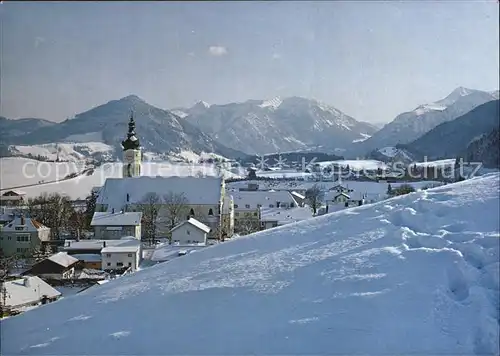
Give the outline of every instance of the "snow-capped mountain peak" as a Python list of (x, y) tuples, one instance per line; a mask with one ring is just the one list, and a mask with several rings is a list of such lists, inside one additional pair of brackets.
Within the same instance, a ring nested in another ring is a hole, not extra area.
[(211, 105), (204, 101), (200, 100), (201, 101), (196, 102), (195, 107), (202, 107), (206, 109), (210, 108)]
[(282, 103), (282, 99), (281, 101), (280, 97), (276, 97), (270, 100), (265, 100), (259, 105), (258, 106), (262, 108), (266, 108), (277, 109)]

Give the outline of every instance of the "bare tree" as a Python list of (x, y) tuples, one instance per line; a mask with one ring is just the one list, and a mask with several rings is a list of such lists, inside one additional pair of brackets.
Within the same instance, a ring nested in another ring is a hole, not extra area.
[(33, 263), (37, 263), (51, 256), (52, 254), (52, 250), (50, 246), (51, 245), (43, 244), (42, 245), (38, 245), (32, 249), (31, 254), (33, 260)]
[(235, 220), (235, 232), (236, 232), (241, 235), (247, 235), (256, 232), (260, 230), (260, 225), (258, 220), (256, 219), (237, 219), (239, 220)]
[(312, 187), (307, 190), (306, 189), (305, 196), (306, 200), (313, 211), (314, 216), (315, 215), (317, 214), (317, 210), (321, 207), (324, 197), (324, 191), (321, 187), (316, 184), (315, 183)]
[(74, 237), (78, 240), (80, 239), (82, 235), (84, 230), (86, 230), (87, 224), (86, 225), (87, 221), (86, 213), (81, 211), (78, 211), (74, 210), (69, 218), (69, 221), (68, 230), (71, 234), (73, 238)]
[(158, 194), (151, 192), (145, 195), (142, 200), (140, 204), (140, 209), (142, 212), (142, 232), (144, 240), (148, 241), (152, 245), (154, 245), (156, 237), (157, 229), (157, 224), (158, 216), (161, 205), (161, 200)]
[(178, 224), (182, 221), (186, 219), (190, 215), (196, 215), (196, 212), (193, 211), (191, 212), (188, 205), (188, 200), (184, 194), (185, 193), (179, 193), (169, 192), (163, 196), (163, 202), (166, 214), (165, 213), (166, 223), (166, 227), (169, 231)]
[(45, 193), (38, 197), (28, 200), (27, 204), (30, 217), (35, 218), (35, 219), (51, 229), (51, 236), (53, 240), (59, 240), (62, 231), (68, 228), (70, 217), (74, 210), (70, 202), (69, 198), (56, 193), (49, 195)]

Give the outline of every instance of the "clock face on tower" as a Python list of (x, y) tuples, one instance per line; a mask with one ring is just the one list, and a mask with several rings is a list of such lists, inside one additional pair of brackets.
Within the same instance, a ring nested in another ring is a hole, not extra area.
[(135, 152), (132, 150), (128, 150), (124, 152), (124, 161), (127, 163), (132, 163), (134, 162)]

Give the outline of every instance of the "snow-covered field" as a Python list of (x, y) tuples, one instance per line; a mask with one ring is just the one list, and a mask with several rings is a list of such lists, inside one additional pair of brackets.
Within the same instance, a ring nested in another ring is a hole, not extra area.
[(25, 155), (30, 154), (37, 156), (39, 155), (45, 157), (50, 160), (56, 160), (59, 155), (59, 160), (72, 161), (80, 161), (97, 153), (106, 154), (110, 156), (114, 150), (114, 148), (102, 142), (80, 142), (78, 143), (52, 143), (36, 145), (29, 145), (23, 146), (21, 145), (9, 146), (9, 150), (15, 153), (20, 153)]
[(499, 338), (499, 173), (411, 194), (368, 206), (363, 206), (264, 231), (219, 244), (110, 282), (99, 287), (2, 321), (2, 353), (8, 355), (167, 355), (315, 354), (454, 355), (489, 354), (498, 356)]
[(8, 157), (4, 158), (0, 158), (0, 190), (31, 184), (37, 184), (41, 181), (50, 182), (48, 181), (60, 180), (70, 173), (80, 172), (85, 166), (85, 162), (63, 162), (59, 163), (51, 162), (43, 162), (35, 160), (17, 157)]
[[(44, 192), (49, 193), (58, 193), (66, 195), (73, 199), (82, 199), (89, 195), (93, 187), (101, 187), (107, 178), (116, 178), (122, 176), (122, 163), (106, 163), (97, 168), (91, 176), (83, 175), (69, 180), (21, 188), (28, 198), (37, 196)], [(5, 190), (14, 186), (29, 184), (37, 184), (47, 172), (45, 171), (50, 171), (52, 176), (62, 180), (65, 174), (60, 174), (56, 171), (65, 172), (65, 167), (78, 167), (79, 165), (73, 162), (65, 163), (41, 162), (20, 158), (2, 158), (0, 162), (1, 164), (1, 180), (2, 184), (1, 189)], [(204, 164), (186, 164), (178, 163), (174, 164), (167, 162), (143, 162), (141, 174), (147, 176), (195, 176), (199, 174), (210, 176), (215, 176), (220, 174), (214, 165)], [(30, 173), (36, 177), (30, 179), (31, 175), (24, 174), (22, 167), (34, 165), (35, 163), (39, 165), (33, 167), (43, 167), (42, 175), (37, 174), (38, 168)], [(227, 177), (234, 177), (236, 175), (223, 169), (220, 173)], [(52, 179), (46, 178), (46, 183)]]

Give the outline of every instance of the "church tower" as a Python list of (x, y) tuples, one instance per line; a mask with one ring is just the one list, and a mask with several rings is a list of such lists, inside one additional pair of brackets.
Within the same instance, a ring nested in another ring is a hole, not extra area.
[(126, 139), (122, 141), (123, 155), (123, 178), (132, 177), (136, 177), (141, 175), (141, 155), (140, 142), (136, 136), (135, 129), (135, 124), (132, 113), (128, 125), (128, 131)]

